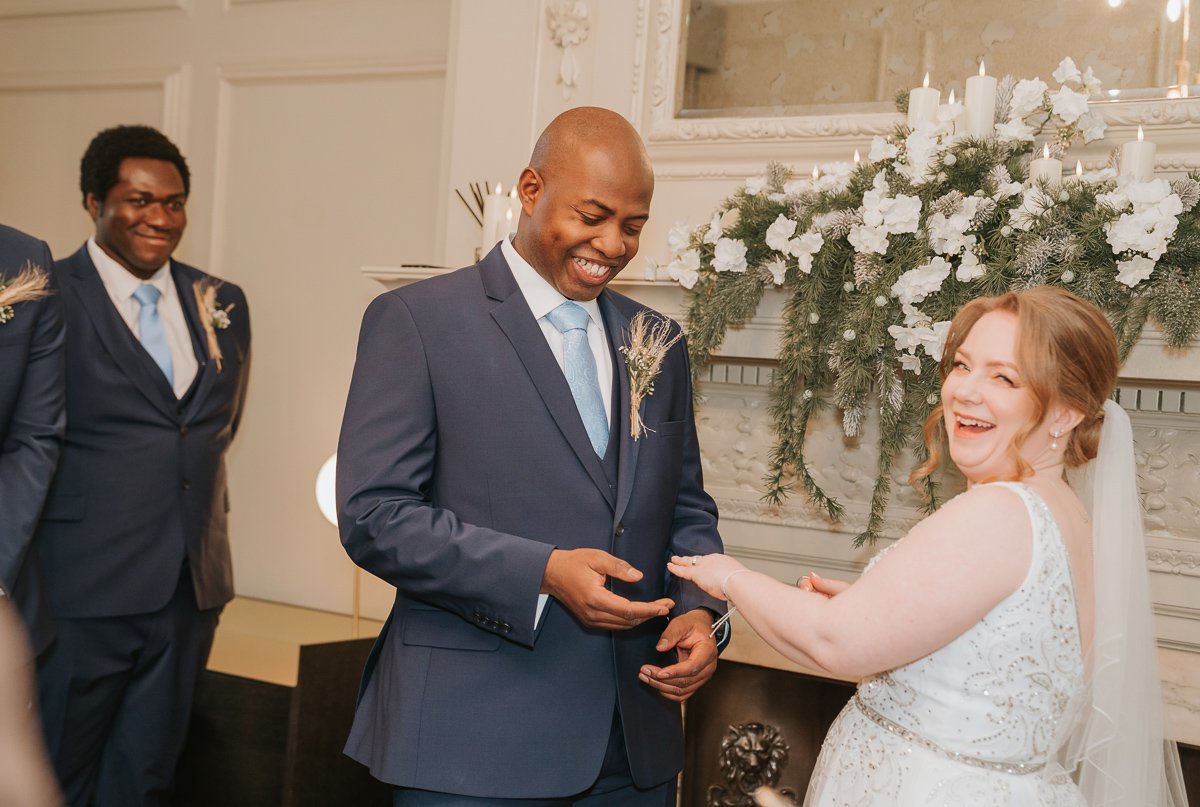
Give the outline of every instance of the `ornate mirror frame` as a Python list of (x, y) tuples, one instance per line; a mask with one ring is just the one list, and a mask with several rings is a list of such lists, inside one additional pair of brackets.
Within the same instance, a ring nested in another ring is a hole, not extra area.
[[(680, 117), (678, 113), (682, 82), (683, 38), (687, 0), (639, 0), (639, 18), (644, 22), (638, 36), (643, 40), (647, 70), (643, 130), (650, 144), (720, 143), (754, 141), (808, 140), (819, 138), (866, 138), (891, 131), (901, 120), (898, 113), (852, 113), (829, 115), (782, 117)], [(1154, 138), (1161, 145), (1158, 170), (1189, 170), (1200, 166), (1200, 150), (1194, 132), (1186, 133), (1181, 129), (1200, 122), (1200, 98), (1101, 102), (1097, 105), (1110, 129), (1110, 137), (1100, 146), (1084, 152), (1086, 164), (1103, 162), (1115, 133), (1126, 127), (1132, 129), (1139, 125), (1155, 130)]]

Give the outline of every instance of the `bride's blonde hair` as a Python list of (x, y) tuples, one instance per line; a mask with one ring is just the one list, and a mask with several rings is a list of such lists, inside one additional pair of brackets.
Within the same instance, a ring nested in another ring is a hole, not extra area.
[[(1008, 312), (1017, 318), (1016, 358), (1021, 377), (1035, 404), (1032, 419), (1016, 434), (1009, 448), (1017, 470), (1013, 479), (1022, 479), (1032, 471), (1019, 453), (1027, 436), (1040, 424), (1050, 405), (1064, 405), (1083, 413), (1083, 419), (1069, 435), (1064, 450), (1065, 467), (1079, 466), (1096, 456), (1103, 417), (1103, 404), (1115, 387), (1119, 366), (1118, 352), (1112, 327), (1099, 309), (1066, 290), (1051, 286), (1038, 286), (993, 297), (978, 298), (965, 305), (954, 318), (948, 332), (939, 371), (943, 382), (952, 369), (956, 353), (979, 318), (994, 311)], [(943, 406), (937, 405), (924, 424), (924, 437), (930, 458), (913, 471), (909, 481), (921, 490), (921, 483), (941, 465), (946, 439)]]

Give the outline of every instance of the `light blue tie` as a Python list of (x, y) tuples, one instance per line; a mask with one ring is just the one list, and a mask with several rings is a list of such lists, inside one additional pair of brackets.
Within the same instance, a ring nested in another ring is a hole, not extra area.
[(173, 371), (172, 360), (162, 321), (157, 310), (157, 303), (161, 294), (158, 288), (150, 284), (140, 284), (132, 296), (140, 303), (139, 324), (139, 336), (140, 342), (163, 372), (169, 384), (173, 385)]
[(603, 459), (609, 439), (609, 427), (598, 380), (596, 361), (588, 343), (587, 326), (590, 318), (586, 309), (568, 300), (545, 316), (563, 336), (563, 369), (577, 407), (593, 447), (597, 455)]

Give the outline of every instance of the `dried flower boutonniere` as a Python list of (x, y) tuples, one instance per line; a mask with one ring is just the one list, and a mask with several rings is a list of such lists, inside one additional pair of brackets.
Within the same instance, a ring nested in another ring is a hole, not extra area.
[(215, 330), (224, 330), (230, 326), (229, 312), (236, 306), (232, 303), (224, 306), (217, 302), (216, 295), (222, 281), (203, 279), (193, 283), (193, 290), (200, 319), (206, 334), (209, 356), (215, 362), (218, 373), (222, 370), (222, 356)]
[(0, 325), (10, 322), (15, 316), (14, 306), (19, 303), (41, 299), (50, 294), (48, 274), (31, 262), (27, 262), (18, 275), (10, 280), (0, 279)]
[(671, 335), (670, 321), (644, 309), (636, 314), (631, 322), (629, 332), (629, 344), (619, 348), (624, 355), (630, 382), (630, 433), (635, 441), (647, 431), (639, 411), (642, 400), (654, 392), (654, 384), (659, 375), (667, 352), (682, 336), (682, 332)]

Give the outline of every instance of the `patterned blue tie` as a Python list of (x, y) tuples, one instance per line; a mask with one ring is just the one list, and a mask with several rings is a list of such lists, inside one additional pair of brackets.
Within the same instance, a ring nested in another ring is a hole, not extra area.
[(608, 443), (609, 427), (598, 380), (597, 366), (587, 338), (587, 325), (590, 318), (586, 309), (568, 300), (545, 316), (563, 336), (563, 369), (577, 407), (593, 447), (597, 455), (603, 459)]
[(173, 369), (172, 360), (162, 321), (157, 310), (157, 303), (161, 294), (158, 288), (149, 284), (140, 284), (132, 296), (140, 303), (139, 324), (139, 336), (140, 342), (163, 372), (169, 385), (173, 385)]

